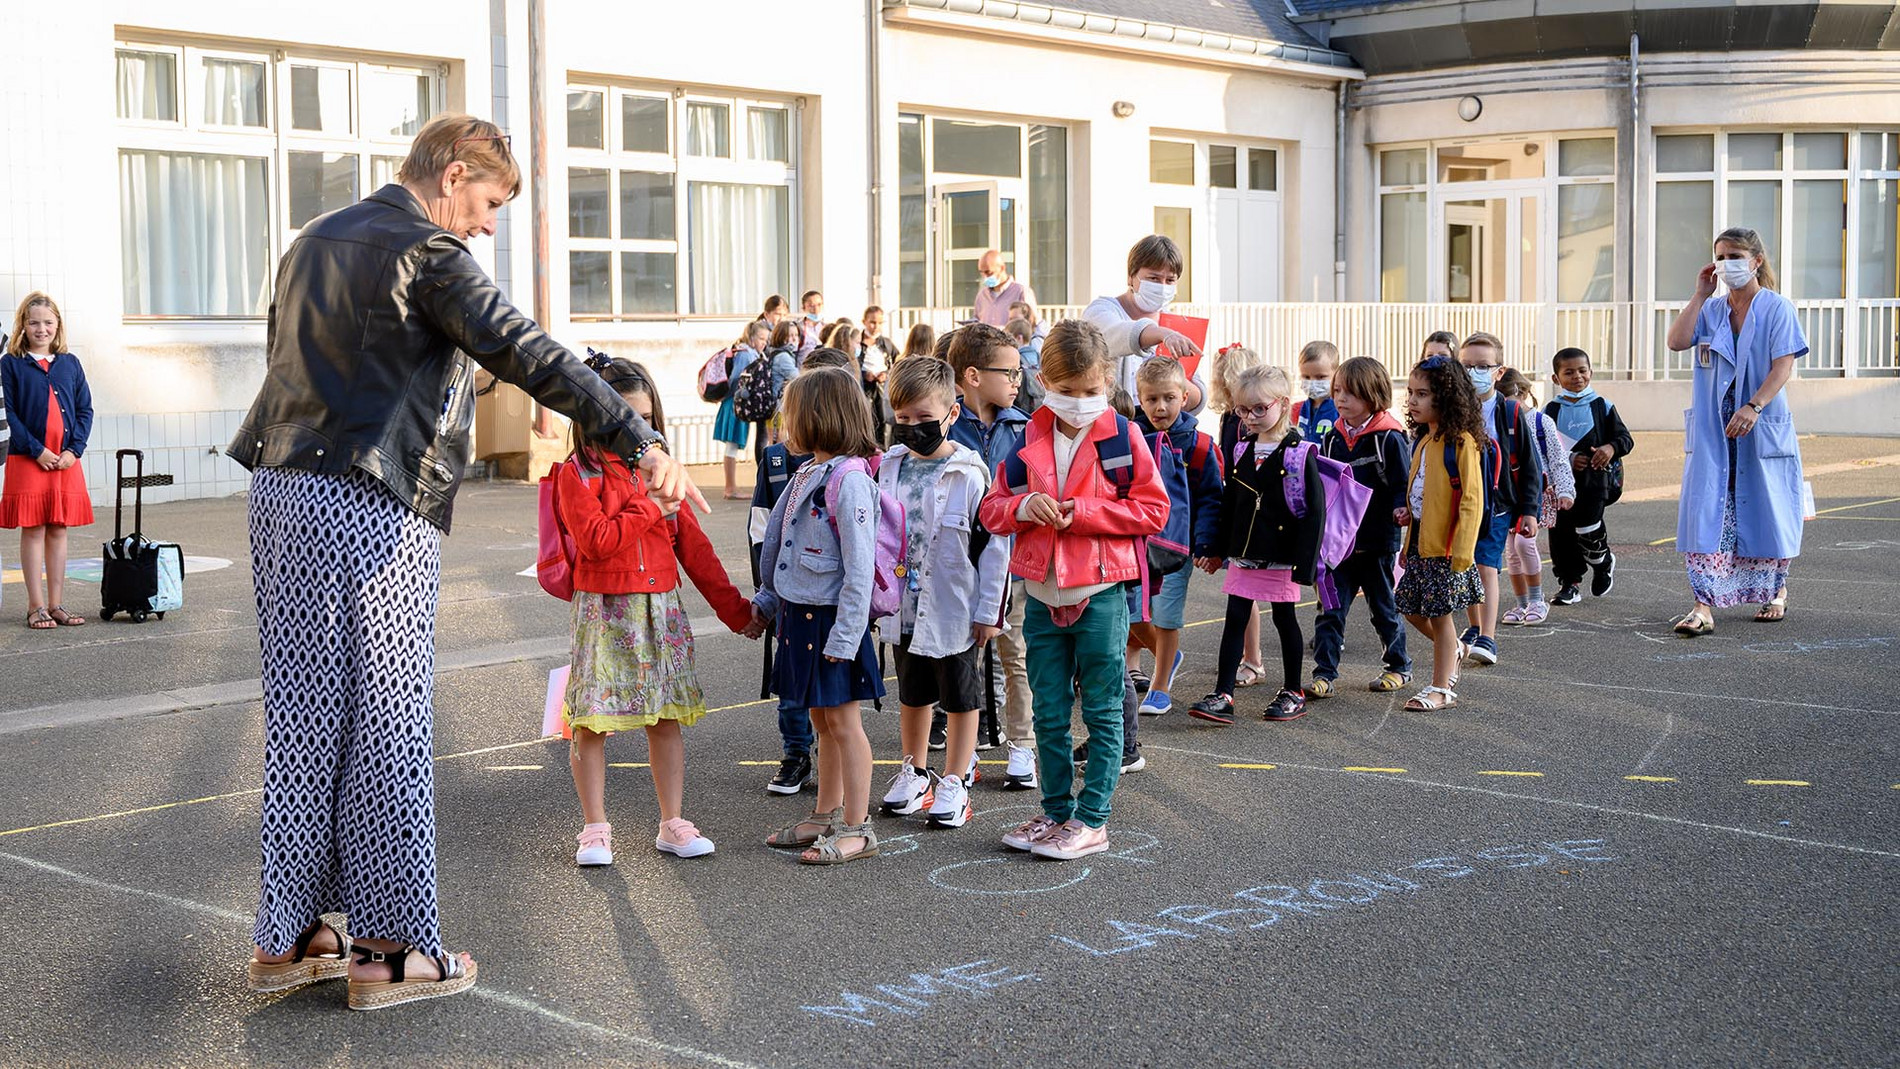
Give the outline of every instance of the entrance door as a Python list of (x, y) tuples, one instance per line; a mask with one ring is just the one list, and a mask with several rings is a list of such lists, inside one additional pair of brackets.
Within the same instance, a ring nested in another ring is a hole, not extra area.
[(936, 185), (936, 242), (939, 250), (937, 304), (942, 307), (962, 307), (971, 305), (982, 282), (977, 263), (985, 252), (994, 248), (1000, 253), (1011, 276), (1021, 276), (1025, 272), (1020, 251), (1026, 244), (1027, 217), (1019, 183), (990, 181)]
[(1512, 192), (1489, 198), (1446, 201), (1442, 213), (1443, 270), (1441, 280), (1446, 301), (1453, 303), (1541, 302), (1542, 282), (1538, 269), (1541, 234), (1540, 199), (1534, 192)]

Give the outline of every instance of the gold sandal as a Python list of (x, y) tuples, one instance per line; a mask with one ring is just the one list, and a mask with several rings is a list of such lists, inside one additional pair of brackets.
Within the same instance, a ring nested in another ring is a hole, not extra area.
[[(771, 847), (783, 849), (801, 849), (810, 846), (837, 829), (842, 823), (842, 805), (826, 813), (814, 813), (775, 832), (766, 838), (765, 844)], [(819, 826), (823, 830), (807, 836), (799, 834), (798, 829), (809, 825)]]
[[(832, 833), (817, 840), (811, 847), (817, 856), (813, 857), (802, 855), (797, 859), (801, 864), (816, 865), (835, 865), (875, 856), (879, 853), (879, 843), (875, 835), (871, 821), (867, 819), (864, 823), (855, 825), (835, 825)], [(862, 838), (864, 846), (848, 854), (841, 852), (836, 844), (844, 838)]]
[[(294, 946), (292, 958), (284, 962), (266, 963), (252, 957), (247, 964), (247, 978), (250, 989), (262, 993), (288, 990), (314, 982), (346, 977), (347, 973), (347, 956), (351, 947), (350, 940), (338, 929), (320, 920), (299, 937)], [(309, 954), (309, 947), (317, 935), (326, 928), (336, 935), (339, 949), (333, 953)]]
[(1786, 618), (1787, 596), (1784, 591), (1762, 606), (1753, 617), (1754, 622), (1781, 622)]
[(1685, 637), (1699, 637), (1712, 634), (1715, 628), (1713, 619), (1699, 612), (1693, 611), (1677, 619), (1674, 628), (1676, 633)]

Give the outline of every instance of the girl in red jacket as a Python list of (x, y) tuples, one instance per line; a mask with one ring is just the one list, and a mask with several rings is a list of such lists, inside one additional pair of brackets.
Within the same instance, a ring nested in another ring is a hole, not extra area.
[[(734, 586), (689, 507), (667, 515), (648, 495), (644, 480), (619, 457), (583, 441), (557, 472), (556, 508), (576, 545), (571, 666), (563, 716), (573, 735), (569, 761), (586, 824), (578, 835), (577, 865), (611, 865), (614, 855), (604, 799), (605, 733), (642, 727), (647, 732), (650, 766), (661, 818), (656, 848), (678, 857), (712, 854), (715, 844), (681, 816), (683, 785), (682, 726), (692, 724), (707, 711), (694, 667), (693, 637), (679, 587), (680, 566), (728, 628), (743, 633), (754, 618), (751, 604)], [(593, 358), (589, 362), (659, 434), (664, 434), (663, 412), (652, 379), (641, 365), (622, 359)]]
[[(1014, 536), (1009, 572), (1025, 582), (1024, 641), (1039, 758), (1043, 814), (1002, 837), (1006, 847), (1068, 861), (1109, 849), (1106, 824), (1123, 757), (1123, 701), (1129, 610), (1126, 582), (1144, 577), (1145, 537), (1163, 530), (1170, 502), (1140, 431), (1108, 408), (1110, 358), (1101, 330), (1082, 320), (1064, 320), (1053, 327), (1044, 345), (1040, 378), (1047, 395), (1013, 456), (1003, 463), (979, 510), (981, 524), (996, 536)], [(1088, 736), (1083, 786), (1075, 791), (1070, 725), (1078, 688)], [(1119, 434), (1127, 438), (1115, 460), (1129, 463), (1131, 476), (1120, 489), (1103, 467), (1100, 445)]]

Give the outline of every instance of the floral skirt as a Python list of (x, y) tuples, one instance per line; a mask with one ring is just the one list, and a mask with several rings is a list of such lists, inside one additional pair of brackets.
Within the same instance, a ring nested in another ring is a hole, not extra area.
[(1720, 608), (1743, 604), (1763, 604), (1772, 601), (1785, 587), (1793, 558), (1762, 558), (1737, 556), (1737, 516), (1732, 489), (1725, 501), (1721, 539), (1717, 553), (1685, 553), (1686, 568), (1693, 595), (1698, 603)]
[(687, 613), (677, 589), (653, 594), (600, 594), (577, 591), (572, 601), (573, 633), (570, 674), (563, 716), (569, 726), (604, 732), (650, 727), (663, 719), (690, 726), (707, 711), (694, 668), (693, 637)]
[(1395, 591), (1396, 607), (1402, 615), (1431, 618), (1448, 615), (1484, 601), (1483, 583), (1475, 565), (1461, 572), (1454, 571), (1449, 557), (1423, 558), (1408, 552), (1403, 561), (1404, 570)]

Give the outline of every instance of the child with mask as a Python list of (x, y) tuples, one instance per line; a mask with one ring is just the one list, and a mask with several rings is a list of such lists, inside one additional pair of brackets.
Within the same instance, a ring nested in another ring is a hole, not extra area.
[(1495, 637), (1499, 615), (1501, 571), (1505, 546), (1511, 530), (1527, 538), (1535, 538), (1542, 505), (1543, 466), (1527, 411), (1514, 400), (1499, 397), (1495, 385), (1504, 368), (1502, 342), (1490, 333), (1477, 332), (1465, 339), (1457, 358), (1475, 391), (1488, 438), (1483, 480), (1486, 522), (1473, 551), (1485, 593), (1484, 602), (1468, 607), (1468, 626), (1459, 639), (1471, 659), (1488, 666), (1498, 664), (1499, 653)]
[(1604, 596), (1613, 588), (1616, 557), (1610, 550), (1604, 518), (1605, 508), (1621, 495), (1622, 480), (1621, 459), (1632, 450), (1635, 441), (1612, 404), (1593, 388), (1590, 356), (1580, 348), (1564, 348), (1553, 357), (1553, 375), (1558, 395), (1544, 410), (1562, 436), (1573, 445), (1569, 463), (1575, 479), (1575, 500), (1570, 508), (1559, 513), (1550, 540), (1552, 564), (1560, 589), (1552, 604), (1569, 606), (1582, 600), (1581, 586), (1586, 566), (1592, 570), (1591, 595)]
[(1316, 443), (1322, 441), (1338, 420), (1339, 411), (1332, 397), (1333, 378), (1340, 360), (1337, 348), (1331, 341), (1315, 340), (1307, 343), (1301, 350), (1299, 364), (1301, 397), (1297, 399), (1291, 417), (1305, 439)]

